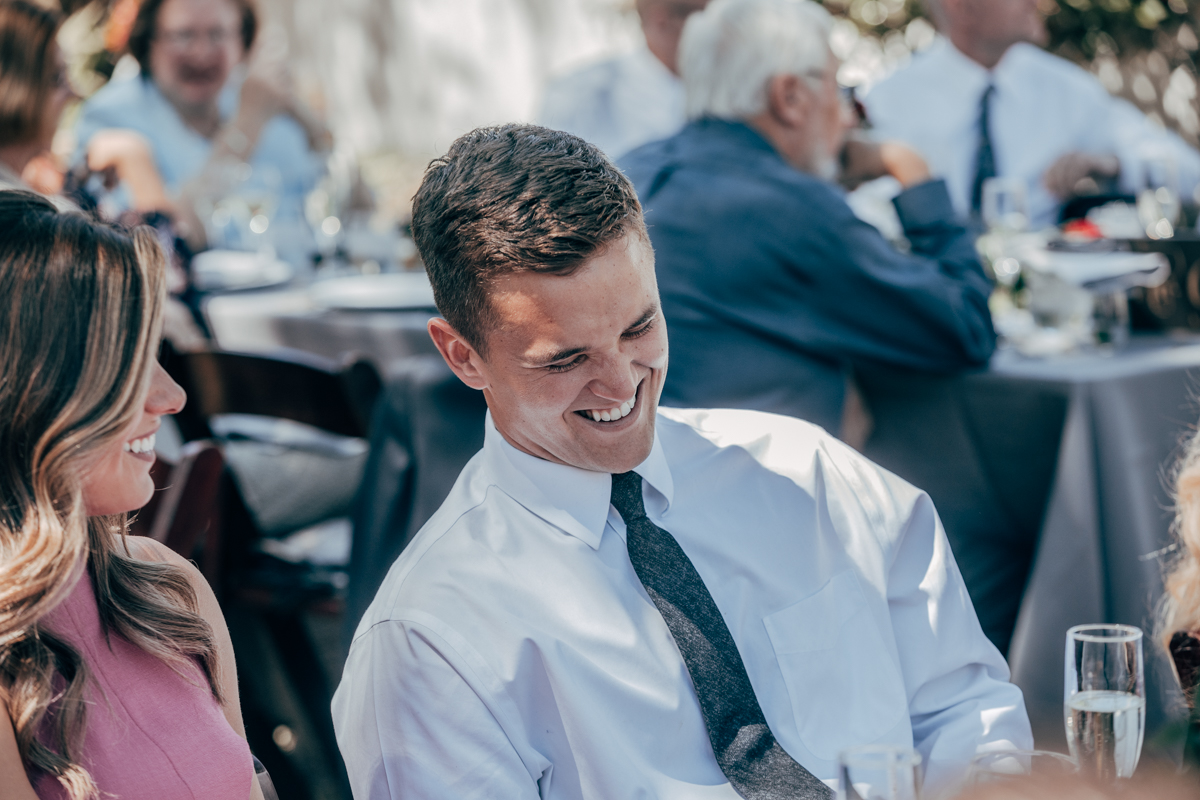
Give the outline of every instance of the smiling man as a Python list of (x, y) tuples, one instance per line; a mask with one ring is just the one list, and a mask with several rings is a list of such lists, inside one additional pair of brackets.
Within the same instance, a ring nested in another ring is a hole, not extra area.
[(929, 498), (804, 421), (749, 411), (670, 411), (657, 408), (669, 353), (648, 237), (633, 186), (596, 148), (571, 135), (537, 127), (513, 125), (472, 131), (431, 165), (414, 202), (414, 232), (444, 318), (430, 322), (430, 334), (449, 366), (467, 385), (483, 391), (489, 408), (484, 448), (468, 463), (446, 501), (398, 559), (358, 628), (332, 710), (355, 798), (830, 798), (839, 750), (876, 742), (916, 748), (925, 759), (927, 784), (954, 781), (976, 750), (1031, 746), (1023, 701), (997, 651), (982, 634)]

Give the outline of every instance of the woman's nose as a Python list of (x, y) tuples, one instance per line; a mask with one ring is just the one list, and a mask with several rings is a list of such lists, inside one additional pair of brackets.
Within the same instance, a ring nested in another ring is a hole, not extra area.
[(159, 363), (155, 362), (152, 368), (151, 382), (145, 406), (146, 412), (161, 416), (178, 413), (184, 406), (186, 402), (186, 395), (183, 389), (176, 383)]

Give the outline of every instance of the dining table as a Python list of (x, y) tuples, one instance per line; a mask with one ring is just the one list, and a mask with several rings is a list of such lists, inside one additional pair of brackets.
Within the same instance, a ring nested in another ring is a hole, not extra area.
[(857, 371), (858, 382), (875, 424), (864, 450), (868, 457), (928, 492), (938, 510), (986, 630), (1006, 651), (1014, 680), (1023, 690), (1039, 748), (1065, 750), (1063, 672), (1067, 630), (1074, 625), (1101, 622), (1133, 624), (1145, 631), (1147, 741), (1186, 713), (1173, 670), (1155, 634), (1163, 572), (1173, 558), (1171, 481), (1173, 470), (1200, 418), (1200, 337), (1184, 333), (1136, 337), (1124, 348), (1094, 349), (1047, 358), (1026, 358), (1009, 349), (996, 352), (986, 370), (950, 376), (932, 376), (878, 368)]
[[(873, 424), (863, 450), (868, 457), (928, 492), (935, 503), (990, 636), (1007, 654), (1014, 682), (1022, 688), (1039, 748), (1066, 750), (1063, 722), (1063, 666), (1066, 630), (1077, 623), (1116, 622), (1137, 625), (1146, 632), (1147, 742), (1183, 713), (1182, 699), (1168, 662), (1153, 635), (1164, 567), (1172, 556), (1170, 472), (1200, 417), (1200, 338), (1189, 334), (1137, 335), (1123, 348), (1091, 349), (1047, 358), (1027, 358), (1011, 350), (998, 350), (986, 369), (946, 377), (874, 367), (857, 370), (856, 379)], [(286, 346), (337, 359), (353, 354), (372, 360), (385, 375), (395, 373), (412, 385), (390, 395), (410, 408), (404, 424), (462, 440), (373, 461), (415, 469), (414, 458), (423, 459), (425, 477), (403, 501), (414, 514), (364, 514), (378, 530), (356, 531), (357, 564), (387, 563), (447, 494), (459, 467), (480, 440), (483, 404), (456, 399), (456, 420), (437, 420), (450, 374), (430, 377), (438, 359), (425, 327), (434, 308), (346, 309), (315, 305), (304, 287), (216, 295), (208, 301), (205, 313), (220, 348), (261, 353)], [(371, 476), (371, 463), (364, 480), (378, 486), (401, 486), (394, 476)], [(361, 594), (371, 595), (379, 575), (362, 577)], [(403, 438), (386, 443), (392, 449), (407, 447)], [(425, 403), (413, 394), (430, 394)]]

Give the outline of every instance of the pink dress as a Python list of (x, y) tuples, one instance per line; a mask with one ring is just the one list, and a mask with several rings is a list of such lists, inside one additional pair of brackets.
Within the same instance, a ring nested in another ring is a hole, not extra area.
[[(92, 673), (86, 693), (89, 704), (83, 746), (77, 749), (76, 759), (89, 770), (103, 797), (124, 800), (239, 800), (248, 798), (254, 773), (248, 743), (229, 726), (198, 664), (187, 665), (187, 680), (169, 666), (113, 632), (110, 649), (103, 636), (90, 574), (85, 573), (66, 600), (43, 619), (42, 626), (75, 646)], [(35, 777), (34, 787), (41, 800), (67, 798), (56, 778), (43, 773)]]

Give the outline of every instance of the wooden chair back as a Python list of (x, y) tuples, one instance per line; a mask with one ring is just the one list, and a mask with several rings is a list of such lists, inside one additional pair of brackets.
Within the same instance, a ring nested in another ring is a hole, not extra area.
[(167, 368), (188, 393), (193, 414), (203, 422), (218, 414), (251, 414), (289, 419), (344, 436), (367, 437), (372, 408), (382, 386), (378, 373), (368, 361), (351, 359), (341, 364), (300, 351), (280, 349), (268, 355), (215, 351), (173, 354), (173, 368)]

